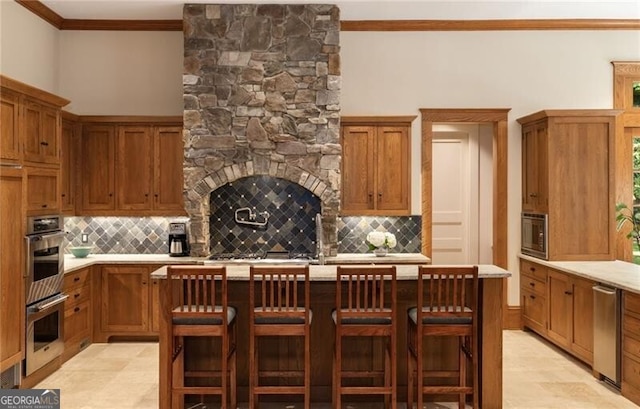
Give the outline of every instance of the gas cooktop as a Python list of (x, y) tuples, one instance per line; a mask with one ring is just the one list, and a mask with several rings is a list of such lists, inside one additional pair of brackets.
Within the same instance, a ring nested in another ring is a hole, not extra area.
[(311, 253), (302, 253), (283, 251), (265, 251), (267, 252), (243, 253), (218, 253), (210, 255), (206, 264), (293, 264), (317, 264), (318, 262)]

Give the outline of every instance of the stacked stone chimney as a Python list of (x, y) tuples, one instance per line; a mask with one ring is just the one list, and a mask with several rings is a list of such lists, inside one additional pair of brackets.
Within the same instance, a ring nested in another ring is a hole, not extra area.
[(335, 254), (337, 250), (336, 220), (339, 211), (341, 146), (339, 140), (340, 94), (341, 85), (339, 47), (339, 9), (333, 5), (310, 5), (240, 4), (218, 5), (191, 4), (184, 7), (184, 148), (185, 206), (191, 221), (192, 255), (204, 256), (209, 254), (209, 233), (210, 193), (223, 185), (248, 176), (265, 175), (288, 180), (304, 187), (320, 199), (325, 235), (325, 254)]

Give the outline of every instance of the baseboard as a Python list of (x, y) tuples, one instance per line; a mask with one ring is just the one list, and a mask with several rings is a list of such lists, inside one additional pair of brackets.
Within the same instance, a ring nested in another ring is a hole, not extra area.
[(508, 306), (503, 317), (503, 329), (512, 330), (518, 329), (522, 329), (521, 310), (520, 306)]

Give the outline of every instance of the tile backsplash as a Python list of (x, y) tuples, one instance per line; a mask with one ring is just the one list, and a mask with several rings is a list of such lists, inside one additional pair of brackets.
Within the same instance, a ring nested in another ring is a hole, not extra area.
[[(168, 252), (167, 243), (167, 233), (169, 223), (175, 221), (183, 222), (189, 220), (185, 217), (67, 217), (64, 222), (68, 240), (67, 245), (81, 245), (81, 237), (83, 233), (88, 234), (89, 243), (95, 246), (92, 252), (96, 254), (164, 254)], [(421, 216), (385, 217), (363, 217), (352, 216), (339, 218), (337, 222), (338, 244), (338, 253), (364, 253), (368, 251), (365, 239), (367, 234), (373, 230), (388, 231), (395, 234), (397, 239), (397, 246), (392, 251), (402, 253), (419, 253), (421, 248)]]

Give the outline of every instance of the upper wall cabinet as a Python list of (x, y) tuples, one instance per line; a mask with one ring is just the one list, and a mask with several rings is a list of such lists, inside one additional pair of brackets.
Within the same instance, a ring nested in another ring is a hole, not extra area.
[(611, 260), (615, 258), (615, 177), (616, 119), (620, 111), (612, 110), (546, 110), (518, 119), (522, 129), (522, 211), (548, 213), (548, 260)]
[(81, 130), (81, 126), (78, 121), (77, 117), (71, 114), (63, 113), (61, 140), (60, 167), (61, 181), (61, 209), (64, 215), (74, 215), (76, 210), (75, 202), (76, 190), (76, 176), (78, 173), (77, 165), (79, 144), (79, 139)]
[(77, 213), (84, 215), (179, 215), (184, 212), (182, 195), (183, 181), (183, 153), (182, 128), (178, 126), (155, 124), (83, 124), (80, 159), (82, 172), (80, 185), (81, 207)]
[(52, 94), (0, 75), (1, 124), (0, 151), (0, 159), (3, 163), (32, 165), (36, 166), (57, 167), (60, 162), (61, 107), (68, 105), (69, 101)]
[(410, 215), (410, 165), (411, 121), (416, 117), (342, 117), (341, 123), (342, 165), (342, 192), (341, 215)]

